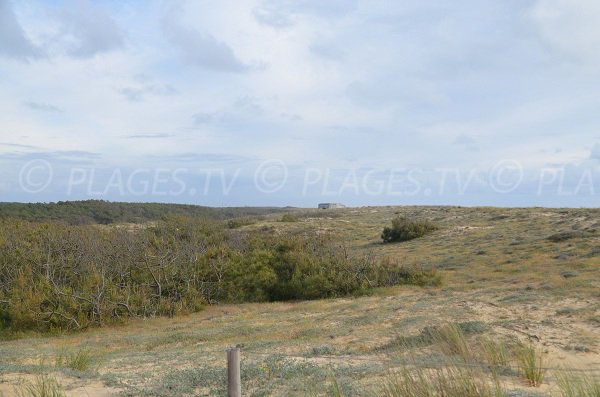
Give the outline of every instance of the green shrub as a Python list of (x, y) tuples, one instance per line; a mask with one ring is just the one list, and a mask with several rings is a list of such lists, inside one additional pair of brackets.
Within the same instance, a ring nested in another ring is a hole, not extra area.
[(348, 255), (347, 250), (331, 238), (314, 233), (298, 234), (276, 234), (271, 230), (240, 231), (228, 229), (224, 223), (179, 217), (167, 217), (151, 226), (135, 228), (87, 225), (71, 226), (54, 223), (43, 224), (0, 219), (0, 295), (0, 328), (10, 332), (28, 330), (51, 331), (75, 330), (127, 321), (130, 317), (172, 316), (201, 310), (205, 305), (223, 302), (253, 302), (283, 300), (303, 300), (363, 294), (373, 288), (400, 284), (439, 285), (440, 279), (434, 270), (403, 266), (388, 260), (376, 261), (369, 256), (364, 258)]
[(279, 221), (282, 222), (298, 222), (300, 221), (300, 217), (296, 214), (288, 213), (284, 214), (283, 214)]
[(246, 217), (242, 217), (238, 218), (234, 218), (227, 221), (227, 227), (230, 229), (236, 229), (245, 226), (251, 225), (257, 223), (257, 219), (256, 218)]
[(405, 217), (397, 217), (391, 221), (392, 223), (391, 227), (384, 227), (381, 237), (384, 243), (397, 242), (405, 241), (421, 237), (429, 233), (438, 229), (438, 227), (430, 221), (426, 220), (412, 220)]
[(588, 234), (584, 232), (576, 231), (566, 231), (562, 232), (556, 233), (548, 237), (548, 240), (552, 242), (560, 242), (565, 241), (576, 238), (580, 238), (588, 236)]

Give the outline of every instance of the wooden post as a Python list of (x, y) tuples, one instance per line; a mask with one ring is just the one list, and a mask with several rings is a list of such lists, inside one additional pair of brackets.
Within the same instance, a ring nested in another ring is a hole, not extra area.
[(240, 349), (236, 347), (237, 348), (232, 348), (227, 351), (227, 362), (228, 384), (228, 397), (241, 397), (241, 383), (240, 360)]

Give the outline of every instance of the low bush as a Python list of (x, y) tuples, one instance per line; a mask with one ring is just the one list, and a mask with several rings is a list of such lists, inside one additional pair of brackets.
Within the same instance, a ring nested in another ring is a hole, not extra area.
[(588, 234), (584, 232), (576, 231), (566, 231), (562, 232), (556, 233), (548, 237), (548, 240), (552, 242), (560, 242), (565, 241), (576, 238), (580, 238), (588, 236)]
[(229, 229), (236, 229), (245, 226), (251, 225), (257, 223), (258, 219), (257, 218), (247, 217), (238, 217), (240, 218), (235, 218), (228, 220), (226, 224)]
[(283, 214), (279, 221), (282, 222), (296, 222), (300, 221), (300, 217), (296, 214), (288, 213), (287, 214)]
[(392, 223), (391, 227), (384, 227), (381, 237), (384, 243), (407, 241), (424, 236), (429, 233), (439, 229), (435, 224), (428, 220), (412, 220), (405, 217), (397, 217), (391, 221)]

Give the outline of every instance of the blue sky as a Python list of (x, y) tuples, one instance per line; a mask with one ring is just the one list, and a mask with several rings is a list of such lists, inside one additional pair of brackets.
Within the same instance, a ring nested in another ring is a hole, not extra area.
[(521, 206), (598, 206), (600, 191), (600, 3), (594, 0), (470, 0), (457, 2), (421, 0), (401, 1), (316, 0), (154, 1), (0, 1), (0, 201), (47, 201), (99, 198), (112, 200), (179, 202), (212, 205), (276, 205), (313, 206), (320, 201), (340, 201), (350, 205), (406, 204), (441, 204)]

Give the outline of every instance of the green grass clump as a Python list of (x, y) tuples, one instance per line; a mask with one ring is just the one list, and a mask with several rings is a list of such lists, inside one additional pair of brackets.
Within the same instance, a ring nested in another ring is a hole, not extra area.
[(552, 242), (560, 242), (565, 241), (576, 238), (586, 237), (588, 234), (583, 232), (577, 231), (566, 231), (562, 232), (556, 233), (548, 237), (548, 240)]
[(536, 349), (532, 344), (520, 346), (517, 353), (517, 358), (519, 362), (522, 375), (528, 382), (530, 386), (539, 387), (543, 380), (545, 373), (543, 366), (543, 354), (541, 350)]
[(438, 228), (435, 224), (428, 220), (414, 220), (404, 217), (397, 217), (392, 220), (392, 227), (384, 227), (381, 237), (384, 243), (407, 241), (424, 236), (429, 233), (438, 229)]
[(300, 217), (298, 216), (299, 215), (288, 213), (282, 215), (279, 221), (282, 222), (298, 222), (300, 221)]
[(429, 346), (435, 344), (440, 345), (443, 353), (449, 355), (456, 355), (467, 360), (472, 355), (471, 351), (464, 336), (484, 332), (487, 328), (487, 324), (477, 321), (469, 321), (459, 323), (450, 323), (440, 326), (428, 326), (421, 329), (419, 334), (415, 335), (399, 335), (387, 344), (379, 348), (379, 350), (397, 349), (404, 350)]
[(496, 379), (490, 379), (482, 370), (462, 367), (450, 363), (446, 366), (431, 369), (422, 367), (411, 368), (405, 366), (397, 373), (390, 374), (383, 382), (379, 393), (373, 394), (386, 397), (502, 397), (506, 395), (505, 391)]
[(230, 229), (236, 229), (245, 226), (251, 225), (257, 223), (258, 219), (255, 217), (237, 217), (239, 218), (234, 218), (227, 221), (227, 227)]
[(27, 382), (15, 389), (15, 395), (18, 397), (67, 397), (62, 388), (62, 387), (55, 377), (44, 375), (38, 377), (31, 382)]
[(484, 358), (485, 362), (489, 365), (492, 370), (494, 371), (499, 368), (504, 368), (508, 367), (511, 359), (510, 353), (505, 344), (502, 343), (495, 340), (490, 337), (483, 337), (480, 341), (480, 343)]
[(82, 348), (74, 352), (70, 352), (65, 350), (60, 351), (57, 355), (55, 359), (55, 363), (56, 367), (67, 368), (83, 372), (92, 368), (95, 361), (95, 357), (89, 349)]
[(582, 373), (576, 373), (572, 371), (566, 371), (559, 374), (558, 379), (558, 383), (562, 397), (571, 397), (575, 396), (580, 397), (600, 397), (600, 379), (588, 374)]
[(433, 336), (434, 341), (440, 345), (443, 353), (449, 356), (456, 356), (464, 361), (468, 361), (472, 356), (470, 348), (460, 327), (455, 324), (450, 323), (443, 326), (434, 331)]

